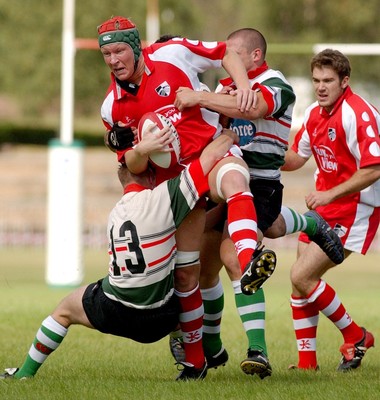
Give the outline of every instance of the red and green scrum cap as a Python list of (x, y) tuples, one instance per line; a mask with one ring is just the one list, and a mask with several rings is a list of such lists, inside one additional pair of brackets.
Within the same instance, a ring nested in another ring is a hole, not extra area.
[(139, 59), (141, 52), (141, 43), (138, 31), (135, 24), (130, 20), (124, 17), (116, 16), (106, 21), (99, 26), (98, 27), (98, 35), (99, 33), (98, 41), (100, 47), (107, 44), (120, 42), (127, 43), (132, 49), (134, 54), (135, 62)]

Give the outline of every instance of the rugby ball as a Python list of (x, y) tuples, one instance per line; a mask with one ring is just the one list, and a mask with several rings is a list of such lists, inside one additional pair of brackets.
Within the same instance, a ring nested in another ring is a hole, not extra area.
[(163, 168), (169, 168), (179, 163), (181, 147), (179, 136), (176, 129), (170, 119), (166, 117), (161, 114), (153, 112), (148, 112), (142, 116), (139, 122), (138, 127), (138, 141), (141, 141), (145, 133), (150, 125), (155, 124), (157, 126), (153, 129), (153, 133), (158, 132), (164, 128), (168, 126), (171, 130), (174, 140), (170, 144), (166, 146), (165, 150), (171, 150), (169, 151), (164, 151), (154, 152), (149, 155), (149, 158), (153, 165)]

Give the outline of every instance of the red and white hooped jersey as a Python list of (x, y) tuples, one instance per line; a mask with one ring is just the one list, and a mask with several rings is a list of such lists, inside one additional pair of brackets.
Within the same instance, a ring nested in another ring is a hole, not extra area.
[[(360, 96), (352, 92), (348, 86), (344, 93), (338, 101), (332, 111), (328, 113), (315, 102), (306, 110), (303, 126), (296, 135), (292, 148), (300, 157), (309, 158), (313, 155), (317, 164), (316, 179), (316, 189), (322, 191), (328, 190), (333, 187), (348, 180), (357, 170), (361, 168), (380, 164), (380, 116), (377, 110)], [(362, 203), (374, 207), (380, 206), (380, 180), (359, 192), (337, 199), (334, 203), (344, 203), (351, 202)]]
[[(111, 84), (101, 110), (102, 119), (107, 129), (111, 128), (113, 124), (120, 121), (128, 126), (137, 127), (141, 116), (149, 111), (159, 112), (172, 121), (180, 137), (181, 143), (181, 162), (187, 165), (190, 160), (198, 157), (203, 149), (219, 134), (219, 114), (198, 106), (187, 108), (181, 112), (174, 106), (176, 91), (180, 86), (188, 87), (197, 90), (201, 90), (201, 83), (197, 75), (207, 70), (221, 67), (227, 44), (223, 42), (209, 42), (193, 41), (182, 38), (175, 38), (167, 42), (152, 45), (144, 49), (142, 53), (146, 64), (141, 84), (136, 94), (132, 94), (124, 90), (111, 74)], [(118, 153), (118, 159), (122, 162), (125, 151)]]

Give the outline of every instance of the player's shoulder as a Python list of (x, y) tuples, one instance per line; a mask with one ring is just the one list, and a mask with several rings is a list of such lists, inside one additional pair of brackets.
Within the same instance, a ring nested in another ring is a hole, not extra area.
[(363, 113), (373, 114), (376, 119), (380, 118), (378, 110), (365, 98), (359, 94), (354, 92), (350, 90), (348, 94), (345, 96), (344, 103), (349, 107), (344, 107), (345, 111), (351, 110), (350, 112), (360, 117), (361, 121)]
[(309, 116), (311, 114), (314, 112), (315, 113), (318, 115), (320, 115), (320, 111), (321, 107), (320, 107), (318, 102), (316, 101), (315, 101), (309, 105), (305, 110), (305, 115)]
[(287, 79), (283, 73), (279, 70), (271, 69), (273, 68), (268, 68), (268, 69), (264, 71), (261, 75), (261, 79), (265, 80), (270, 79), (277, 79), (282, 81), (290, 85), (289, 81)]
[[(268, 69), (258, 76), (258, 80), (261, 85), (270, 87), (279, 89), (286, 93), (290, 96), (295, 98), (295, 93), (293, 88), (291, 84), (282, 72), (278, 70)], [(255, 81), (255, 79), (252, 80)]]
[(346, 95), (344, 100), (349, 104), (353, 106), (358, 105), (365, 107), (369, 104), (365, 98), (361, 95), (352, 91), (351, 91)]

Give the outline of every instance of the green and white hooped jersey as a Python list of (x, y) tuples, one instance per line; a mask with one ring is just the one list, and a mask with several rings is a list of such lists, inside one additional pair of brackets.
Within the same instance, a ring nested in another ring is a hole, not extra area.
[(260, 89), (268, 105), (268, 113), (266, 117), (252, 121), (237, 119), (233, 120), (230, 128), (236, 132), (240, 139), (239, 144), (243, 153), (243, 157), (249, 167), (251, 179), (257, 178), (275, 180), (279, 180), (281, 176), (280, 168), (284, 163), (285, 153), (288, 147), (288, 143), (292, 120), (292, 115), (295, 102), (295, 95), (291, 86), (281, 72), (263, 67), (255, 71), (248, 72), (252, 89)]
[(193, 208), (201, 196), (208, 191), (208, 183), (198, 160), (188, 166), (178, 177), (162, 183), (152, 190), (147, 189), (137, 185), (130, 185), (125, 194), (110, 213), (107, 227), (109, 243), (108, 252), (110, 256), (109, 269), (109, 275), (104, 279), (102, 284), (104, 292), (110, 299), (120, 302), (129, 307), (143, 309), (160, 307), (167, 302), (174, 292), (173, 276), (177, 251), (175, 237), (176, 229), (186, 216)]

